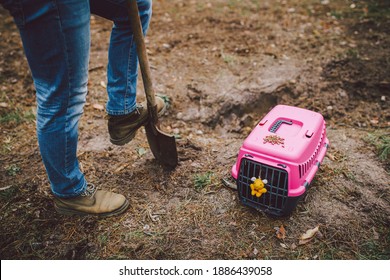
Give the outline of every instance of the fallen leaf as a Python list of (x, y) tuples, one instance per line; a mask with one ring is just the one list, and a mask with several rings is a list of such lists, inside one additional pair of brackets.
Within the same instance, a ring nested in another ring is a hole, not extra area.
[(282, 224), (279, 228), (275, 228), (277, 229), (276, 232), (276, 237), (279, 239), (284, 239), (286, 236), (286, 232), (283, 225)]
[(317, 37), (320, 37), (321, 35), (321, 33), (317, 30), (313, 30), (313, 34)]
[(332, 154), (328, 152), (326, 155), (331, 161), (335, 161), (335, 156)]
[(312, 229), (307, 230), (306, 233), (302, 234), (299, 241), (299, 245), (302, 245), (307, 243), (311, 241), (315, 235), (319, 232), (319, 226), (316, 227)]
[(99, 110), (104, 110), (104, 106), (100, 104), (95, 104), (94, 103), (93, 108)]
[(306, 233), (302, 234), (301, 238), (299, 239), (308, 239), (314, 237), (314, 236), (319, 230), (319, 226), (316, 227), (312, 229), (307, 230)]
[(376, 118), (374, 118), (369, 121), (373, 124), (378, 124), (379, 122), (380, 121)]
[(282, 243), (280, 243), (281, 247), (285, 249), (288, 249), (288, 246), (286, 244)]
[(310, 242), (312, 239), (310, 238), (311, 239), (299, 240), (299, 244), (298, 242), (299, 245), (304, 245)]
[(8, 106), (8, 104), (4, 102), (0, 102), (0, 107), (5, 108), (9, 107)]
[(114, 172), (114, 173), (118, 173), (129, 166), (131, 164), (129, 163), (126, 164), (121, 166), (117, 168)]
[(137, 148), (137, 153), (141, 156), (147, 153), (146, 149), (141, 147), (142, 148)]
[(373, 239), (375, 240), (379, 240), (379, 235), (376, 231), (374, 227), (372, 228), (373, 232)]

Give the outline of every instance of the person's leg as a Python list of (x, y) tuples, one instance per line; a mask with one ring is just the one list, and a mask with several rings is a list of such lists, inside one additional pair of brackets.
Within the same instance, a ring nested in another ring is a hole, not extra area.
[[(108, 58), (107, 77), (108, 81), (107, 84), (108, 100), (106, 110), (109, 115), (123, 115), (131, 113), (136, 109), (136, 98), (138, 59), (136, 51), (136, 45), (134, 41), (128, 17), (126, 0), (90, 0), (91, 10), (92, 13), (113, 21), (113, 26), (111, 34)], [(137, 0), (142, 27), (145, 35), (149, 25), (152, 12), (152, 0)]]
[(37, 94), (37, 131), (39, 146), (55, 198), (55, 207), (60, 213), (71, 214), (95, 214), (105, 216), (122, 213), (127, 207), (129, 203), (124, 196), (110, 192), (97, 190), (93, 185), (87, 183), (81, 170), (76, 156), (78, 136), (78, 123), (83, 110), (87, 92), (88, 69), (90, 42), (89, 22), (90, 18), (89, 0), (2, 0), (1, 3), (13, 16), (20, 32), (25, 52), (32, 74)]
[(32, 74), (37, 94), (37, 131), (39, 146), (43, 161), (47, 171), (53, 193), (59, 197), (73, 197), (83, 193), (86, 188), (87, 183), (80, 169), (76, 155), (78, 136), (78, 122), (83, 110), (87, 92), (88, 66), (89, 59), (90, 35), (89, 27), (90, 13), (88, 0), (64, 0), (60, 1), (38, 0), (14, 0), (4, 4), (14, 17), (20, 32), (25, 52)]
[[(107, 75), (108, 81), (107, 85), (108, 99), (106, 110), (108, 114), (108, 127), (111, 143), (118, 145), (123, 145), (134, 139), (137, 129), (147, 122), (148, 118), (148, 114), (145, 107), (136, 103), (136, 98), (138, 71), (138, 58), (128, 15), (126, 0), (96, 0), (90, 1), (91, 7), (91, 12), (100, 16), (113, 21), (113, 26), (111, 36), (109, 49)], [(146, 34), (150, 22), (152, 11), (152, 0), (137, 0), (143, 33)], [(159, 116), (165, 112), (166, 105), (163, 99), (157, 96), (156, 101)]]

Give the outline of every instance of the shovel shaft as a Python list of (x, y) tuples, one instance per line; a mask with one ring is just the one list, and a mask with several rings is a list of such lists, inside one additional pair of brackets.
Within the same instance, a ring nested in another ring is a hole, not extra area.
[(158, 118), (157, 107), (155, 99), (155, 93), (153, 87), (150, 70), (145, 43), (143, 38), (143, 34), (138, 9), (137, 0), (127, 0), (128, 11), (131, 28), (132, 28), (133, 36), (136, 46), (142, 77), (143, 82), (148, 106), (148, 110), (150, 117), (151, 122), (157, 125), (158, 123)]

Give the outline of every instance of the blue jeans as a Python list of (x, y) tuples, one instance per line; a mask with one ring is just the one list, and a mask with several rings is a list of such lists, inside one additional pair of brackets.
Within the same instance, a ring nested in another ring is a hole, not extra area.
[[(90, 14), (93, 13), (113, 21), (113, 25), (108, 53), (107, 82), (108, 101), (106, 107), (107, 113), (113, 115), (121, 115), (131, 113), (136, 107), (137, 57), (126, 6), (126, 0), (0, 0), (4, 7), (10, 11), (20, 32), (25, 52), (32, 74), (37, 95), (37, 134), (41, 154), (54, 195), (64, 198), (80, 195), (86, 188), (87, 182), (79, 167), (77, 156), (78, 128), (79, 119), (82, 115), (87, 93), (88, 71), (90, 48)], [(151, 18), (152, 0), (137, 0), (144, 34), (146, 32)]]

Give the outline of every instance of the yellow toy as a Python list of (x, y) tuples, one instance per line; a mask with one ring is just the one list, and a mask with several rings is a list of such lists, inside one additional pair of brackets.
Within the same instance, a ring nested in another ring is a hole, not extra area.
[(250, 183), (251, 192), (252, 196), (261, 197), (262, 194), (267, 192), (267, 189), (265, 188), (265, 184), (269, 183), (268, 182), (266, 179), (262, 180), (259, 178), (253, 177), (250, 179), (254, 182), (251, 184)]

